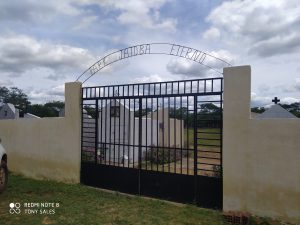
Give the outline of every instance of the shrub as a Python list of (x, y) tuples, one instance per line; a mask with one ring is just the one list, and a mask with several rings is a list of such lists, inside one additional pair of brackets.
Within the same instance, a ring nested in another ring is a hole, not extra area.
[(214, 165), (213, 168), (213, 172), (214, 170), (213, 175), (214, 177), (221, 178), (222, 176), (223, 171), (222, 173), (222, 167), (219, 165)]
[(183, 158), (184, 157), (188, 156), (188, 155), (187, 151), (182, 151), (182, 154), (180, 149), (177, 149), (173, 146), (172, 148), (162, 147), (156, 147), (152, 146), (151, 148), (147, 150), (147, 154), (144, 155), (144, 160), (150, 161), (152, 163), (160, 164), (160, 165), (177, 161), (181, 159), (181, 154)]

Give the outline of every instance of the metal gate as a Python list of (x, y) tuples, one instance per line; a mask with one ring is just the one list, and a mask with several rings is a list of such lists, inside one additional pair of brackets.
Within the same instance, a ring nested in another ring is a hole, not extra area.
[(154, 197), (185, 203), (194, 203), (205, 208), (222, 208), (222, 112), (223, 82), (222, 78), (203, 79), (119, 85), (82, 88), (82, 124), (81, 183), (88, 185), (128, 193)]

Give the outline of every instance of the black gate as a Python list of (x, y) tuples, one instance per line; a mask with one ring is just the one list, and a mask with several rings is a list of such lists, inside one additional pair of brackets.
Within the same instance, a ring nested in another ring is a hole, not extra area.
[(222, 113), (223, 79), (218, 78), (121, 85), (92, 87), (82, 88), (82, 143), (81, 182), (88, 185), (129, 193), (155, 197), (185, 203), (194, 203), (200, 206), (210, 208), (222, 209)]

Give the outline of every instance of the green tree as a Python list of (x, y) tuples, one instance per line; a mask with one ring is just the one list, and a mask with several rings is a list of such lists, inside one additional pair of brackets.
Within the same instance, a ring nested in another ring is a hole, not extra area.
[(252, 109), (251, 107), (251, 112), (258, 113), (262, 113), (266, 110), (265, 109), (264, 107), (253, 107)]
[(65, 105), (65, 103), (61, 101), (52, 101), (47, 103), (43, 106), (50, 108), (54, 108), (63, 109)]
[(294, 102), (296, 103), (286, 104), (280, 104), (281, 106), (291, 113), (300, 118), (300, 103), (298, 102)]
[(28, 99), (28, 96), (20, 89), (16, 87), (12, 87), (9, 89), (5, 87), (0, 87), (0, 100), (5, 103), (11, 103), (21, 110), (25, 110), (30, 103)]
[(43, 104), (37, 104), (29, 105), (27, 108), (27, 112), (38, 116), (41, 117), (57, 117), (60, 110), (64, 108), (64, 102), (60, 101), (53, 101)]
[(53, 117), (57, 116), (57, 112), (53, 109), (49, 107), (46, 107), (42, 104), (35, 104), (28, 106), (27, 111), (27, 112), (35, 115), (41, 117)]
[(220, 113), (221, 109), (216, 105), (212, 103), (207, 103), (205, 104), (201, 104), (200, 107), (200, 112), (203, 113), (207, 113), (211, 114)]
[(91, 116), (92, 118), (96, 118), (96, 109), (88, 105), (86, 105), (83, 107), (86, 111), (87, 116)]
[[(142, 117), (145, 116), (151, 112), (153, 110), (150, 108), (143, 108), (141, 111), (142, 116), (141, 114)], [(134, 116), (136, 117), (139, 117), (140, 111), (141, 110), (138, 110), (134, 112)]]
[(9, 89), (5, 87), (0, 87), (0, 100), (1, 102), (5, 102), (8, 98), (9, 94)]

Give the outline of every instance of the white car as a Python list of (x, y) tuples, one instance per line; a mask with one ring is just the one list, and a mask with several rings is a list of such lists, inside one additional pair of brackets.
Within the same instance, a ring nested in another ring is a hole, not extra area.
[(1, 138), (0, 140), (0, 160), (1, 158), (0, 165), (0, 193), (2, 193), (6, 188), (8, 180), (8, 176), (7, 159), (7, 155), (5, 150), (1, 144)]

